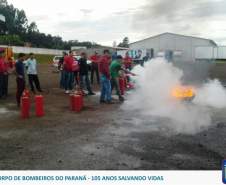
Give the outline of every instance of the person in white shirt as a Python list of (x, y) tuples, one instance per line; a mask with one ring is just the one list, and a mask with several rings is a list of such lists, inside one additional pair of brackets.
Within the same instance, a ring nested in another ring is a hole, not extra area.
[(34, 84), (35, 84), (37, 91), (42, 92), (43, 92), (40, 86), (39, 78), (38, 77), (37, 66), (37, 62), (33, 53), (30, 53), (26, 63), (26, 67), (29, 81), (29, 84), (32, 92), (35, 93)]

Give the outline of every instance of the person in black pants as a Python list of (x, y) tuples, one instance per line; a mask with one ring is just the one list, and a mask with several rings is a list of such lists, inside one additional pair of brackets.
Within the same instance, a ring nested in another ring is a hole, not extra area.
[(92, 60), (91, 69), (91, 83), (93, 84), (94, 75), (96, 72), (96, 79), (98, 84), (100, 84), (99, 69), (98, 63), (100, 58), (100, 57), (96, 51), (95, 54), (90, 57), (91, 62)]
[(32, 53), (30, 53), (30, 56), (26, 63), (26, 67), (29, 81), (29, 84), (32, 92), (35, 93), (34, 85), (35, 83), (36, 89), (40, 92), (42, 92), (42, 89), (41, 89), (39, 80), (37, 72), (37, 62), (35, 58), (34, 59), (34, 54)]
[(6, 68), (6, 62), (4, 56), (5, 56), (4, 52), (5, 52), (4, 48), (0, 48), (0, 98), (6, 97), (4, 96), (6, 95), (5, 88), (5, 84)]
[(18, 59), (15, 66), (16, 70), (16, 74), (17, 76), (16, 80), (17, 84), (17, 90), (16, 94), (17, 104), (19, 108), (20, 106), (21, 101), (21, 97), (23, 93), (23, 92), (25, 89), (25, 77), (24, 66), (23, 61), (25, 60), (25, 56), (27, 56), (23, 53), (19, 53), (18, 55)]
[(42, 88), (41, 90), (39, 79), (38, 76), (33, 74), (29, 74), (28, 76), (29, 80), (29, 82), (31, 89), (32, 92), (35, 92), (34, 86), (33, 83), (34, 83), (36, 87), (39, 92), (42, 92)]
[(7, 70), (4, 74), (3, 79), (3, 96), (5, 99), (8, 95), (8, 79), (9, 77), (8, 72)]
[(86, 87), (88, 91), (88, 95), (95, 95), (95, 92), (94, 94), (91, 88), (90, 82), (88, 74), (88, 69), (89, 67), (87, 63), (87, 57), (86, 53), (83, 52), (81, 55), (81, 57), (78, 62), (79, 62), (79, 71), (80, 83), (80, 87), (83, 91), (84, 87), (84, 82), (85, 80)]

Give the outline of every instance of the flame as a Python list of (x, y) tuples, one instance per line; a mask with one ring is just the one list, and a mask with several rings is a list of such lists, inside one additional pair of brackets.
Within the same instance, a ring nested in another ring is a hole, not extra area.
[(172, 91), (172, 96), (178, 99), (193, 98), (195, 96), (194, 89), (193, 87), (187, 86), (179, 86), (175, 87)]

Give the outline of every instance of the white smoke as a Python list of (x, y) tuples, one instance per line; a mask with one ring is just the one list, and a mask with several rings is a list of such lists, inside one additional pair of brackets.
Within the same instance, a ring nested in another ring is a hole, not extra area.
[(225, 89), (219, 81), (220, 80), (214, 79), (216, 80), (212, 80), (202, 86), (201, 88), (197, 89), (196, 94), (197, 94), (195, 100), (193, 101), (197, 104), (204, 106), (209, 106), (217, 108), (225, 108), (226, 106), (226, 93)]
[(171, 93), (173, 88), (178, 85), (182, 85), (181, 80), (183, 76), (183, 71), (175, 67), (172, 63), (168, 63), (164, 60), (159, 58), (160, 59), (154, 59), (146, 63), (144, 68), (137, 65), (132, 71), (138, 75), (133, 79), (136, 83), (136, 88), (134, 92), (129, 95), (128, 99), (122, 107), (125, 111), (136, 111), (146, 121), (154, 117), (159, 119), (159, 128), (166, 128), (176, 133), (180, 133), (193, 134), (201, 131), (207, 128), (211, 125), (211, 108), (226, 108), (226, 92), (218, 80), (208, 82), (195, 90), (196, 96), (193, 102), (183, 102), (172, 97)]

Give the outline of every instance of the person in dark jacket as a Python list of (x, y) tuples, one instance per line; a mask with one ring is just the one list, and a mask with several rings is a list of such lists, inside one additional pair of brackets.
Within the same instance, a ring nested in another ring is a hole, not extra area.
[(81, 57), (78, 62), (79, 62), (79, 70), (80, 84), (80, 88), (83, 89), (84, 89), (84, 82), (85, 80), (87, 91), (88, 89), (88, 95), (95, 95), (95, 92), (94, 94), (91, 88), (89, 77), (88, 75), (89, 67), (87, 63), (87, 57), (86, 53), (82, 52), (84, 53), (81, 53)]
[(17, 78), (16, 79), (17, 85), (17, 89), (16, 98), (18, 107), (20, 107), (20, 100), (22, 95), (25, 88), (25, 74), (24, 63), (23, 63), (25, 59), (26, 55), (23, 53), (19, 53), (18, 55), (18, 59), (15, 65)]

